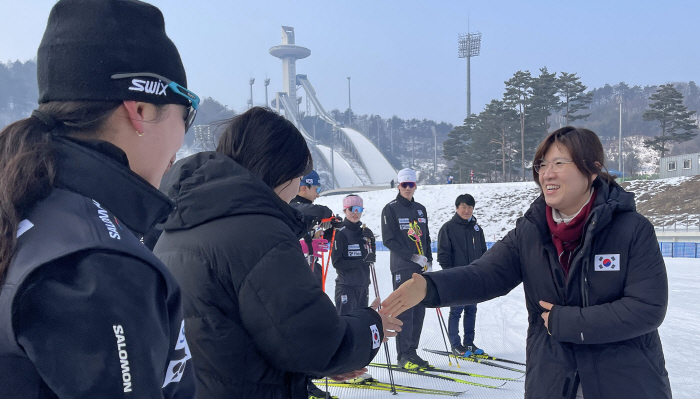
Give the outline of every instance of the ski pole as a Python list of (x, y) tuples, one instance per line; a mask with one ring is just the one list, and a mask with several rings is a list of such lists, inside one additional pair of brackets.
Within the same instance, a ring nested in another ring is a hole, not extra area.
[[(441, 308), (436, 308), (436, 312), (438, 317), (443, 338), (445, 344), (446, 350), (448, 353), (448, 360), (450, 367), (452, 364), (450, 358), (451, 351), (448, 347), (447, 342), (445, 338), (445, 334), (447, 333), (447, 328), (442, 312), (441, 313)], [(461, 368), (461, 366), (460, 366), (456, 355), (454, 355), (457, 367)]]
[[(388, 342), (384, 342), (385, 355), (387, 363), (387, 367), (389, 375), (391, 390), (392, 394), (396, 395), (397, 393), (395, 385), (393, 373), (391, 365), (390, 356), (388, 345)], [(374, 262), (370, 262), (369, 266), (374, 290), (375, 294), (375, 297), (380, 298), (379, 290), (376, 275), (376, 271), (374, 266)], [(371, 243), (369, 239), (365, 237), (368, 253), (372, 253), (372, 248)], [(378, 306), (377, 310), (381, 309), (381, 302)], [(363, 224), (362, 229), (365, 230), (365, 224)]]

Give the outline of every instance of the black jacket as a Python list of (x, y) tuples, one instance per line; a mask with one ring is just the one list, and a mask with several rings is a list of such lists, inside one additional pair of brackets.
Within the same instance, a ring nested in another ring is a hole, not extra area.
[[(332, 210), (326, 206), (314, 204), (309, 200), (298, 195), (290, 202), (290, 206), (300, 212), (303, 216), (303, 220), (306, 226), (306, 230), (301, 238), (306, 242), (308, 250), (306, 254), (308, 260), (310, 256), (313, 262), (311, 266), (314, 274), (320, 282), (322, 280), (323, 271), (318, 259), (314, 256), (312, 242), (315, 231), (315, 226), (321, 223), (321, 220), (329, 218), (333, 216)], [(331, 242), (333, 230), (329, 229), (323, 232), (323, 238)]]
[(164, 230), (153, 252), (170, 268), (182, 287), (186, 329), (195, 366), (198, 398), (307, 398), (306, 375), (331, 375), (358, 369), (367, 365), (378, 351), (381, 338), (373, 340), (373, 331), (382, 334), (382, 322), (377, 312), (368, 308), (358, 310), (346, 316), (339, 316), (332, 302), (316, 282), (302, 253), (298, 239), (306, 227), (301, 215), (283, 201), (260, 179), (226, 156), (212, 152), (202, 152), (177, 162), (165, 177), (163, 187), (169, 187), (168, 194), (176, 203), (177, 209), (163, 225)]
[(474, 215), (469, 221), (462, 219), (456, 212), (452, 219), (447, 222), (441, 227), (438, 237), (438, 262), (443, 269), (469, 264), (483, 255), (487, 250), (485, 238), (483, 230), (478, 224)]
[[(363, 234), (362, 222), (354, 223), (345, 218), (341, 228), (337, 230), (333, 246), (332, 257), (333, 266), (337, 269), (336, 285), (350, 286), (355, 287), (367, 287), (370, 283), (369, 263), (365, 262), (368, 252)], [(375, 246), (372, 250), (377, 251)]]
[(390, 269), (392, 273), (404, 270), (412, 270), (418, 273), (422, 273), (422, 267), (411, 261), (411, 256), (418, 253), (418, 248), (415, 242), (408, 236), (409, 224), (417, 220), (422, 232), (421, 240), (424, 253), (428, 260), (432, 262), (431, 241), (428, 226), (428, 217), (425, 207), (413, 199), (409, 202), (399, 194), (396, 199), (387, 204), (383, 209), (381, 219), (383, 245), (390, 250)]
[[(585, 399), (622, 398), (671, 398), (671, 392), (658, 330), (667, 310), (668, 290), (666, 270), (652, 224), (635, 210), (634, 197), (615, 183), (607, 184), (599, 178), (594, 183), (596, 198), (586, 223), (581, 245), (576, 251), (566, 280), (550, 235), (546, 219), (544, 198), (540, 196), (507, 236), (471, 265), (427, 274), (430, 281), (425, 304), (431, 306), (482, 302), (505, 294), (522, 282), (524, 288), (528, 313), (526, 398), (574, 398), (579, 377)], [(549, 335), (541, 317), (540, 300), (555, 304), (549, 316)]]
[(141, 234), (172, 210), (172, 202), (129, 169), (126, 155), (117, 147), (105, 142), (71, 140), (55, 137), (52, 142), (56, 164), (55, 188), (25, 216), (6, 282), (0, 291), (0, 397), (4, 399), (47, 398), (194, 398), (194, 371), (184, 335), (180, 291), (172, 275), (133, 233)]

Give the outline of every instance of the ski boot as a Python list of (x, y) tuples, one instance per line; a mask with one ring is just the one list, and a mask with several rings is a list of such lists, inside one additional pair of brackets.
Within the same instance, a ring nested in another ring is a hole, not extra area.
[(466, 355), (465, 354), (467, 350), (464, 346), (460, 345), (458, 345), (452, 347), (452, 352), (454, 355), (462, 357)]
[(346, 383), (355, 384), (360, 384), (365, 382), (366, 381), (372, 381), (374, 380), (371, 374), (367, 373), (365, 373), (361, 375), (352, 379), (345, 381)]
[(485, 353), (484, 351), (472, 343), (472, 344), (464, 346), (465, 350), (464, 354), (463, 356), (467, 357), (473, 355), (481, 355)]

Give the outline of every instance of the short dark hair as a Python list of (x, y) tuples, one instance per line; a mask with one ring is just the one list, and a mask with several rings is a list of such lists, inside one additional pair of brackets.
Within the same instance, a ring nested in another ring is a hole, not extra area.
[[(533, 164), (542, 161), (550, 147), (555, 143), (557, 143), (565, 147), (571, 156), (573, 162), (581, 173), (589, 180), (589, 187), (592, 183), (591, 175), (596, 174), (608, 183), (612, 182), (615, 178), (603, 170), (604, 166), (605, 158), (603, 147), (596, 133), (588, 129), (565, 126), (553, 132), (541, 142), (534, 157)], [(533, 168), (533, 179), (539, 187), (539, 173)]]
[(262, 179), (267, 185), (273, 189), (285, 182), (307, 174), (313, 169), (313, 161), (310, 151), (302, 134), (289, 120), (267, 108), (259, 107), (253, 107), (244, 113), (228, 120), (223, 123), (224, 129), (219, 140), (216, 152), (226, 155), (248, 170)]
[(469, 194), (462, 194), (457, 197), (455, 201), (455, 207), (459, 207), (462, 203), (464, 203), (468, 206), (470, 206), (474, 207), (475, 205), (475, 199)]

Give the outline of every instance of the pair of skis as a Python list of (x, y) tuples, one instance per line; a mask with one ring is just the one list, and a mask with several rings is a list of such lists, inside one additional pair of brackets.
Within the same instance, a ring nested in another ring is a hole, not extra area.
[(446, 396), (460, 396), (467, 392), (443, 390), (415, 387), (397, 384), (390, 384), (378, 381), (374, 379), (368, 379), (357, 383), (329, 381), (327, 386), (345, 388), (371, 390), (392, 392), (411, 393)]
[(509, 370), (514, 372), (525, 373), (525, 370), (515, 368), (496, 363), (496, 361), (504, 362), (512, 364), (520, 365), (524, 366), (525, 364), (518, 362), (486, 355), (457, 356), (451, 352), (429, 349), (422, 349), (428, 352), (445, 356), (452, 357), (462, 360), (485, 365), (504, 369)]
[[(407, 369), (401, 368), (396, 365), (391, 365), (393, 371), (396, 371), (410, 374), (423, 376), (450, 381), (464, 384), (486, 388), (497, 389), (501, 387), (510, 381), (518, 381), (518, 378), (499, 377), (476, 374), (447, 369), (443, 369), (432, 367), (416, 369)], [(455, 376), (447, 376), (437, 373), (447, 373), (459, 375), (461, 377), (485, 378), (503, 381), (500, 385), (493, 385), (466, 380)], [(378, 363), (370, 363), (369, 367), (387, 368), (387, 365)]]

